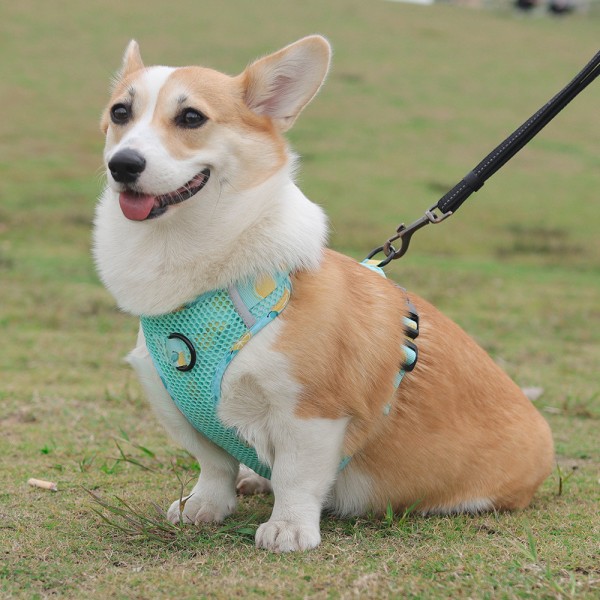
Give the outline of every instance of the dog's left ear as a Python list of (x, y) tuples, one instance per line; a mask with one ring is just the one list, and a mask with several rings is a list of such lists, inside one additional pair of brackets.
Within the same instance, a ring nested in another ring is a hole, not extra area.
[(326, 39), (318, 35), (303, 38), (275, 53), (253, 62), (241, 75), (245, 92), (245, 102), (250, 109), (258, 114), (270, 117), (282, 132), (289, 129), (303, 109), (317, 93), (325, 79), (329, 68), (332, 48)]

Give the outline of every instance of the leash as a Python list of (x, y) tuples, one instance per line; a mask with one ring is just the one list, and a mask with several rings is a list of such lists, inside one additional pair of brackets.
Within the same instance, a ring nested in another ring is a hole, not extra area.
[[(386, 257), (377, 266), (383, 267), (393, 260), (402, 257), (407, 251), (413, 234), (430, 223), (437, 224), (443, 221), (456, 212), (466, 199), (481, 188), (487, 180), (503, 166), (536, 135), (566, 106), (596, 78), (600, 75), (600, 50), (571, 82), (526, 121), (488, 155), (458, 183), (425, 212), (423, 216), (407, 226), (400, 224), (393, 235), (383, 245), (373, 249), (366, 259), (370, 259), (382, 251)], [(397, 250), (392, 244), (395, 240), (401, 240), (401, 247)]]

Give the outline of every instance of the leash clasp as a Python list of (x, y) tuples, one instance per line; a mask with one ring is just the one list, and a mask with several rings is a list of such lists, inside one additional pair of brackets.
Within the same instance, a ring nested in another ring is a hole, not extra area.
[(425, 216), (428, 218), (430, 223), (436, 224), (442, 222), (453, 214), (452, 210), (438, 215), (434, 212), (438, 207), (437, 203), (429, 209), (425, 212)]
[[(452, 211), (439, 214), (435, 212), (438, 208), (437, 203), (428, 209), (423, 216), (407, 226), (403, 223), (398, 226), (395, 234), (388, 239), (383, 245), (374, 249), (366, 258), (370, 259), (378, 253), (382, 252), (387, 256), (377, 266), (381, 268), (385, 266), (391, 261), (402, 257), (407, 252), (413, 234), (420, 229), (431, 223), (436, 224), (440, 223), (453, 214)], [(399, 239), (401, 240), (401, 245), (398, 250), (393, 246), (393, 242)]]

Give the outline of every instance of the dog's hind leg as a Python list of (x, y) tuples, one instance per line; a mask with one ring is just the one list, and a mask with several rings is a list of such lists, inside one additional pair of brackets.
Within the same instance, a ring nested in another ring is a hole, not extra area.
[(237, 476), (236, 486), (237, 492), (244, 495), (263, 494), (267, 494), (272, 492), (271, 482), (267, 479), (259, 475), (244, 465), (240, 465), (240, 469)]
[(134, 368), (147, 397), (159, 420), (171, 437), (180, 444), (198, 460), (201, 466), (201, 471), (198, 481), (189, 496), (175, 500), (168, 509), (167, 518), (174, 523), (221, 522), (236, 509), (236, 481), (239, 465), (235, 459), (195, 430), (178, 409), (170, 397), (153, 365), (140, 329), (137, 347), (127, 356), (127, 361)]

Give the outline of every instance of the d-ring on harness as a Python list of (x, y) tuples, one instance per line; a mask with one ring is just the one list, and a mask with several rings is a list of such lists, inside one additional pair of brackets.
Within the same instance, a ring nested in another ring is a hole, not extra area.
[[(368, 260), (383, 251), (386, 257), (377, 265), (381, 267), (387, 265), (390, 261), (401, 257), (407, 252), (412, 235), (417, 231), (430, 223), (437, 224), (452, 215), (470, 195), (479, 190), (487, 180), (520, 150), (568, 104), (600, 74), (600, 50), (572, 81), (517, 129), (436, 203), (429, 208), (423, 216), (408, 226), (400, 224), (395, 233), (381, 246), (374, 249), (367, 257)], [(395, 240), (401, 240), (401, 247), (397, 250), (392, 244)]]

